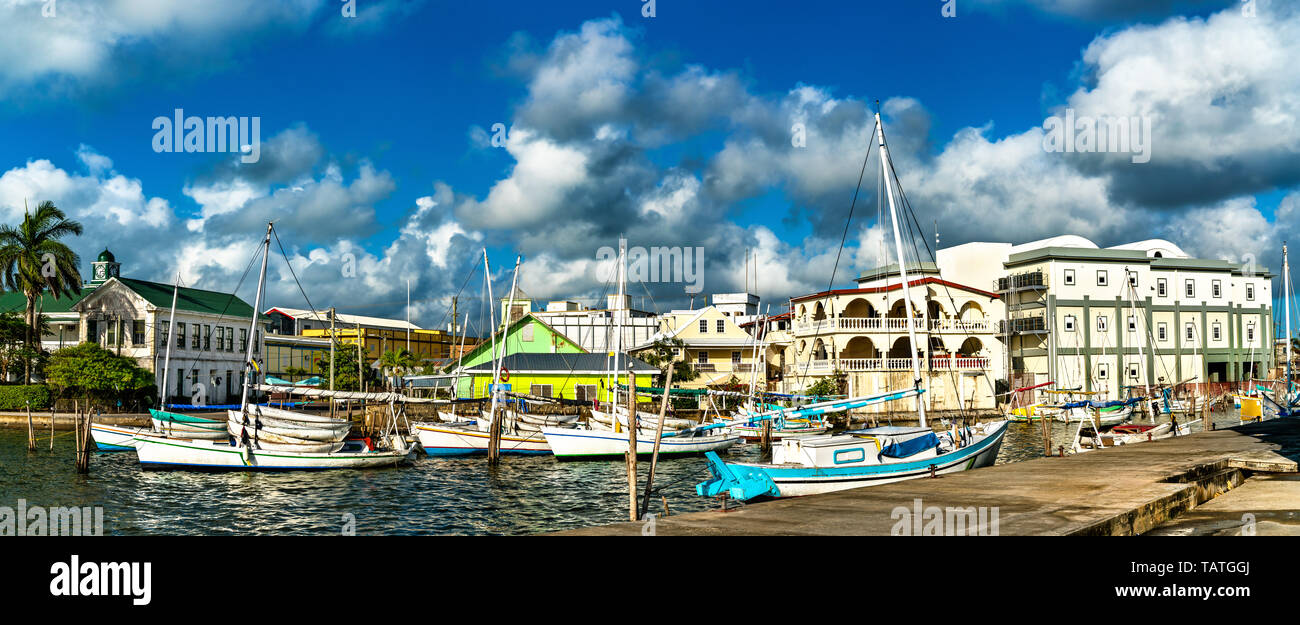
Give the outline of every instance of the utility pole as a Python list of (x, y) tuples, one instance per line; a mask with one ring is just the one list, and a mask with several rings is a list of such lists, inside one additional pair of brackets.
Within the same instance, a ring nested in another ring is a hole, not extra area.
[(363, 367), (364, 359), (362, 345), (363, 347), (364, 339), (359, 321), (356, 324), (358, 343), (358, 390), (365, 393), (364, 382)]
[(410, 352), (410, 281), (408, 278), (407, 283), (407, 294), (406, 317), (406, 350)]

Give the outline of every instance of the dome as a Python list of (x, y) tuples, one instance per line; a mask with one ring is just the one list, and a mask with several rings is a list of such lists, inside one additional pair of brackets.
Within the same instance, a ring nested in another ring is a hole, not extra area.
[(116, 262), (114, 255), (106, 248), (105, 250), (98, 255), (97, 262)]

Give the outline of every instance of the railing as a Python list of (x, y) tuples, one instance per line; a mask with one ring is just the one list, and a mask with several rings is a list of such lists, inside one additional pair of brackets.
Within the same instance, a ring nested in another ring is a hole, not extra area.
[(1015, 318), (998, 322), (998, 333), (1008, 333), (1031, 332), (1047, 331), (1048, 327), (1045, 316), (1033, 316), (1029, 317)]
[(1040, 271), (1035, 271), (1008, 276), (1000, 278), (995, 281), (995, 291), (1002, 292), (1014, 289), (1028, 288), (1047, 287), (1047, 282), (1046, 275)]
[(841, 331), (872, 331), (905, 332), (911, 329), (919, 331), (973, 333), (990, 333), (994, 327), (993, 322), (986, 320), (970, 320), (948, 319), (927, 320), (922, 318), (876, 317), (842, 317), (811, 321), (800, 321), (795, 324), (796, 333), (802, 334)]
[[(844, 372), (907, 371), (912, 370), (912, 358), (842, 358), (833, 360), (817, 360), (786, 365), (784, 370), (786, 374), (797, 375), (827, 375), (837, 369)], [(991, 360), (986, 357), (959, 357), (936, 356), (929, 359), (928, 364), (923, 360), (922, 365), (926, 370), (984, 370), (989, 368)]]

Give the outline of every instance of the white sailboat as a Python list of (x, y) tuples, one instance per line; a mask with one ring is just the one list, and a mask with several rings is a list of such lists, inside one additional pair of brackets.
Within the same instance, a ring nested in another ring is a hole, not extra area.
[(414, 450), (396, 430), (396, 418), (390, 419), (389, 426), (382, 436), (361, 440), (345, 440), (349, 427), (347, 420), (297, 413), (249, 404), (249, 391), (253, 383), (253, 355), (257, 332), (257, 318), (261, 309), (273, 226), (269, 223), (262, 247), (261, 272), (250, 321), (240, 411), (229, 411), (226, 427), (230, 437), (224, 440), (190, 440), (137, 436), (134, 441), (141, 464), (147, 467), (198, 470), (309, 470), (395, 466), (409, 459)]
[[(780, 415), (809, 417), (890, 401), (916, 397), (919, 427), (883, 427), (858, 430), (839, 435), (823, 435), (784, 439), (774, 446), (771, 463), (725, 463), (716, 453), (707, 454), (711, 479), (696, 485), (699, 496), (725, 496), (741, 500), (808, 495), (917, 478), (987, 466), (994, 464), (1009, 421), (1003, 420), (936, 433), (927, 425), (918, 355), (918, 343), (914, 326), (908, 324), (914, 388), (870, 397), (852, 398), (759, 415), (767, 419)], [(906, 317), (913, 317), (910, 289), (899, 222), (900, 217), (892, 189), (888, 150), (878, 112), (875, 117), (884, 193), (888, 199)], [(752, 424), (757, 416), (746, 419)]]

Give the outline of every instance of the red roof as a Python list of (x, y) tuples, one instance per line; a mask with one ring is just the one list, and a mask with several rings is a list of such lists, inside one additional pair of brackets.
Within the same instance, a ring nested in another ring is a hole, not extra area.
[[(803, 301), (833, 295), (868, 294), (883, 293), (902, 289), (902, 283), (881, 287), (830, 290), (792, 298), (791, 302)], [(998, 294), (933, 277), (926, 277), (908, 282), (909, 287), (913, 287), (932, 284), (937, 284), (943, 286), (962, 290), (983, 295), (992, 299), (999, 299)]]

